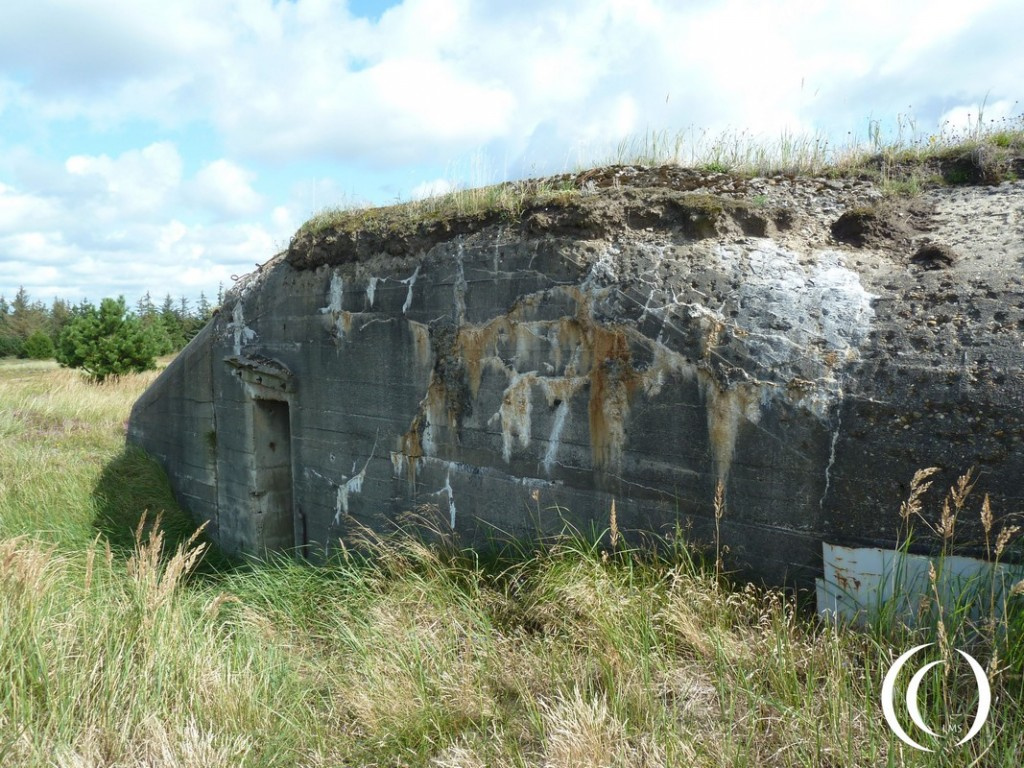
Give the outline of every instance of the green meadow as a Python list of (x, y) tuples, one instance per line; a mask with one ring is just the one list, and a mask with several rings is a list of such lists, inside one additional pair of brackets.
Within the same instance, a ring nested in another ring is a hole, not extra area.
[[(1009, 596), (1001, 620), (980, 624), (923, 600), (920, 628), (909, 629), (888, 615), (866, 629), (843, 628), (817, 617), (798, 596), (730, 583), (713, 552), (701, 554), (678, 535), (657, 553), (592, 543), (571, 533), (485, 561), (436, 535), (429, 545), (412, 533), (372, 536), (316, 568), (282, 557), (271, 562), (229, 560), (211, 547), (175, 503), (159, 466), (123, 443), (130, 406), (156, 374), (128, 376), (99, 385), (50, 362), (0, 361), (0, 765), (81, 767), (354, 766), (1020, 766), (1024, 761), (1024, 710), (1019, 595)], [(927, 641), (934, 660), (953, 659), (955, 648), (969, 648), (985, 666), (993, 691), (992, 715), (976, 739), (956, 748), (976, 709), (974, 678), (936, 668), (921, 687), (922, 714), (941, 736), (917, 736), (935, 752), (924, 753), (903, 745), (884, 722), (880, 703), (881, 679), (899, 653)], [(908, 526), (923, 504), (942, 503), (942, 489), (927, 490), (922, 476), (904, 510)], [(952, 514), (984, 514), (980, 488), (951, 505)]]

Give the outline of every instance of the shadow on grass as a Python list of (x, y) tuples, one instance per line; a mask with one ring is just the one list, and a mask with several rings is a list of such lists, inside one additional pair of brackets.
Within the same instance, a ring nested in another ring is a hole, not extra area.
[[(135, 533), (141, 520), (145, 518), (147, 531), (158, 518), (165, 537), (164, 555), (168, 558), (196, 532), (197, 524), (176, 502), (164, 470), (140, 448), (129, 446), (105, 467), (93, 492), (95, 511), (93, 526), (109, 543), (112, 550), (118, 555), (128, 559), (135, 550)], [(244, 561), (229, 558), (205, 535), (198, 539), (208, 546), (196, 571), (202, 574), (222, 573), (248, 567)]]

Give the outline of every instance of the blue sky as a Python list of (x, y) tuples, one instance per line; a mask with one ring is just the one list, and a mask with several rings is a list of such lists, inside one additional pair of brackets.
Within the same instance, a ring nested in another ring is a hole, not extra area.
[(747, 131), (772, 141), (785, 132), (864, 135), (872, 118), (892, 127), (899, 115), (911, 116), (922, 132), (984, 110), (993, 119), (1024, 113), (1023, 3), (1018, 0), (827, 2), (823, 0), (518, 0), (283, 0), (13, 0), (0, 9), (0, 294), (10, 297), (23, 285), (35, 299), (97, 300), (105, 296), (209, 296), (285, 247), (295, 228), (322, 206), (404, 201), (428, 192), (566, 170), (612, 156), (619, 141), (651, 131)]

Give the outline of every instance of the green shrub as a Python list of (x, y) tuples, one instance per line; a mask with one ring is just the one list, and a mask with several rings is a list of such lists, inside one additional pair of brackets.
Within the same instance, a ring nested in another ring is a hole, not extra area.
[(49, 335), (42, 331), (37, 331), (28, 336), (22, 348), (19, 356), (37, 360), (43, 360), (55, 358), (56, 350), (52, 340)]
[(99, 309), (90, 306), (72, 320), (61, 335), (56, 360), (66, 367), (81, 368), (95, 381), (102, 381), (108, 377), (155, 368), (156, 342), (152, 335), (135, 315), (128, 312), (123, 297), (116, 299), (103, 299)]
[(21, 356), (23, 345), (21, 339), (12, 334), (0, 334), (0, 357), (16, 357)]

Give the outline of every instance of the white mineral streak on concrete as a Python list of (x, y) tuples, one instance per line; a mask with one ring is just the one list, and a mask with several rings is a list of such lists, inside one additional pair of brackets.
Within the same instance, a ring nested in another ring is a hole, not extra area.
[(430, 414), (428, 409), (422, 432), (420, 441), (421, 447), (425, 455), (433, 455), (436, 451), (435, 427), (433, 419)]
[(546, 338), (550, 347), (550, 351), (551, 363), (544, 363), (551, 373), (561, 373), (562, 363), (562, 348), (560, 328), (557, 323), (552, 323), (547, 326)]
[(854, 351), (867, 339), (875, 313), (870, 303), (874, 297), (865, 290), (857, 273), (845, 267), (842, 254), (832, 251), (821, 253), (812, 276), (812, 283), (815, 287), (822, 311), (821, 323), (823, 336), (831, 349)]
[(844, 266), (842, 253), (823, 250), (812, 255), (812, 264), (804, 267), (796, 253), (784, 249), (770, 240), (758, 240), (753, 247), (733, 245), (715, 247), (715, 255), (725, 269), (745, 276), (735, 296), (736, 317), (721, 317), (722, 322), (735, 327), (740, 333), (747, 352), (766, 372), (766, 377), (779, 386), (799, 377), (813, 386), (801, 403), (820, 418), (826, 418), (840, 391), (839, 367), (846, 361), (857, 356), (859, 347), (868, 337), (874, 315), (871, 302), (874, 297), (865, 290), (857, 273)]
[(505, 390), (499, 410), (489, 421), (490, 424), (499, 419), (501, 423), (503, 446), (503, 456), (507, 464), (510, 460), (513, 448), (513, 440), (517, 438), (523, 449), (529, 446), (531, 434), (531, 415), (532, 411), (531, 392), (532, 385), (536, 377), (536, 371), (522, 373), (513, 373), (509, 385)]
[(427, 325), (411, 320), (406, 320), (408, 326), (413, 336), (413, 340), (415, 347), (415, 357), (418, 364), (426, 366), (431, 364), (429, 329)]
[(450, 527), (454, 530), (456, 521), (456, 506), (454, 498), (454, 493), (450, 479), (451, 471), (449, 467), (446, 477), (445, 485), (438, 491), (432, 494), (438, 496), (444, 494), (447, 498), (449, 518)]
[(335, 524), (339, 524), (342, 516), (343, 515), (347, 516), (349, 512), (349, 494), (361, 494), (363, 482), (365, 478), (365, 465), (362, 471), (337, 488), (336, 514), (334, 520)]
[(378, 283), (382, 281), (380, 277), (371, 276), (369, 278), (366, 290), (366, 295), (371, 309), (374, 305), (375, 299), (375, 293)]
[(465, 299), (468, 286), (465, 276), (464, 265), (464, 248), (462, 240), (460, 236), (457, 246), (456, 261), (457, 270), (453, 288), (453, 304), (455, 319), (460, 325), (465, 321), (466, 309), (466, 304)]
[(344, 283), (340, 273), (335, 272), (332, 276), (328, 292), (328, 304), (320, 309), (320, 314), (329, 315), (332, 321), (336, 334), (339, 338), (344, 338), (346, 331), (343, 309)]
[(829, 456), (825, 471), (825, 486), (821, 497), (819, 501), (819, 508), (823, 510), (826, 499), (830, 490), (831, 476), (831, 471), (836, 459), (836, 448), (841, 429), (841, 410), (837, 409), (836, 418), (836, 425), (831, 434)]
[(408, 458), (405, 453), (398, 451), (390, 451), (390, 457), (393, 468), (393, 473), (395, 477), (403, 477), (406, 475), (408, 467)]
[(343, 278), (339, 273), (335, 272), (332, 276), (328, 292), (328, 305), (320, 309), (321, 314), (337, 314), (342, 311), (344, 286)]
[(543, 461), (544, 470), (549, 477), (552, 470), (557, 461), (557, 457), (560, 446), (561, 435), (565, 425), (569, 410), (569, 405), (568, 401), (562, 401), (556, 408), (555, 415), (548, 444)]
[[(724, 270), (745, 276), (734, 298), (736, 317), (705, 308), (691, 307), (691, 314), (733, 330), (734, 343), (743, 343), (747, 353), (766, 372), (758, 396), (747, 386), (722, 391), (713, 381), (706, 384), (709, 429), (720, 479), (724, 479), (730, 469), (740, 418), (756, 423), (762, 405), (779, 396), (806, 408), (824, 422), (841, 396), (841, 365), (858, 354), (859, 345), (868, 338), (874, 313), (870, 303), (874, 297), (865, 290), (857, 273), (845, 267), (842, 254), (834, 251), (817, 252), (809, 266), (802, 265), (798, 256), (770, 240), (757, 240), (754, 245), (720, 245), (713, 250)], [(826, 494), (838, 435), (838, 428), (832, 435), (831, 454), (826, 474)], [(798, 381), (805, 385), (795, 396), (786, 385)]]
[(555, 414), (543, 463), (546, 474), (550, 475), (553, 468), (557, 461), (557, 456), (561, 446), (561, 435), (564, 430), (569, 413), (571, 400), (576, 394), (589, 380), (585, 377), (573, 377), (569, 378), (538, 378), (536, 382), (542, 385), (547, 402), (548, 408), (555, 407)]
[(444, 399), (436, 396), (436, 390), (430, 387), (426, 395), (420, 403), (419, 411), (423, 416), (423, 426), (420, 441), (420, 445), (425, 455), (432, 455), (436, 453), (437, 446), (438, 430), (441, 426), (450, 425)]
[(533, 352), (539, 348), (538, 340), (547, 338), (547, 331), (551, 324), (546, 322), (520, 322), (514, 324), (512, 329), (515, 346), (515, 362), (517, 366), (524, 366), (528, 365)]
[(366, 471), (376, 449), (376, 441), (375, 439), (374, 447), (362, 468), (359, 472), (337, 487), (336, 512), (334, 523), (339, 524), (343, 515), (347, 516), (349, 512), (349, 500), (350, 494), (360, 494), (366, 475)]
[(250, 343), (257, 338), (257, 334), (245, 324), (243, 302), (240, 297), (236, 302), (232, 312), (232, 322), (227, 326), (232, 330), (234, 342), (234, 353), (240, 356), (243, 345)]
[(548, 489), (560, 486), (560, 482), (533, 477), (510, 474), (495, 467), (484, 465), (475, 465), (433, 457), (424, 456), (420, 460), (425, 467), (440, 468), (446, 471), (465, 476), (494, 478), (511, 484), (534, 488), (544, 488)]
[(497, 282), (499, 275), (500, 256), (499, 247), (502, 237), (503, 229), (499, 227), (496, 239), (494, 245), (492, 261), (492, 267), (494, 282)]
[(854, 355), (869, 333), (874, 315), (871, 302), (874, 297), (865, 290), (857, 273), (844, 266), (842, 253), (825, 250), (813, 255), (814, 263), (808, 268), (801, 265), (797, 254), (786, 250), (770, 240), (759, 240), (754, 248), (733, 245), (716, 247), (716, 254), (723, 267), (745, 276), (736, 295), (737, 316), (731, 321), (747, 334), (746, 342), (753, 356), (765, 367), (791, 366), (814, 354), (821, 342), (831, 351)]
[(613, 257), (621, 252), (617, 247), (609, 245), (600, 254), (591, 267), (582, 285), (584, 288), (591, 287), (596, 283), (609, 284), (616, 282), (617, 278), (617, 274)]
[(413, 289), (419, 274), (420, 269), (420, 265), (417, 265), (412, 275), (408, 278), (398, 281), (408, 286), (407, 296), (402, 308), (403, 315), (406, 314), (411, 306), (413, 298)]

